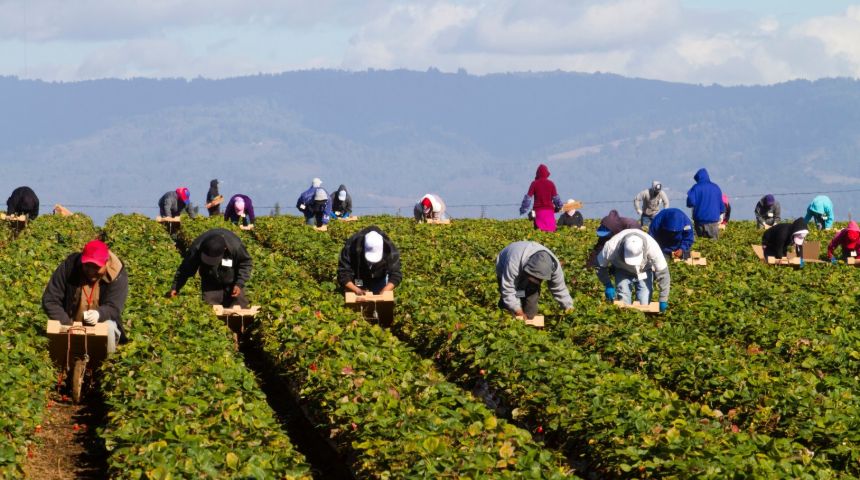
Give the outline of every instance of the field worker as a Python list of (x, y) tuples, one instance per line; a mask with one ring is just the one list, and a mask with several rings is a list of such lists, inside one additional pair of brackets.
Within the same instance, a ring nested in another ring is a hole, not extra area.
[(430, 193), (424, 195), (414, 207), (413, 212), (415, 219), (421, 222), (431, 219), (436, 220), (442, 220), (447, 218), (446, 209), (446, 205), (439, 195)]
[(249, 305), (244, 293), (245, 283), (250, 279), (252, 268), (252, 260), (240, 238), (234, 232), (221, 228), (214, 228), (203, 233), (192, 242), (175, 274), (168, 297), (175, 297), (190, 277), (199, 271), (201, 279), (202, 300), (211, 305), (221, 305), (226, 308), (238, 305), (245, 309)]
[(6, 213), (9, 215), (26, 215), (29, 220), (35, 219), (39, 213), (39, 200), (34, 191), (30, 187), (22, 186), (13, 190), (10, 196), (7, 200), (7, 208)]
[(247, 227), (253, 226), (255, 219), (253, 204), (251, 198), (243, 194), (236, 194), (231, 197), (225, 209), (224, 218), (234, 224)]
[[(607, 300), (614, 301), (616, 297), (626, 304), (632, 304), (632, 290), (636, 288), (636, 295), (640, 304), (646, 305), (650, 304), (653, 288), (653, 281), (655, 276), (660, 287), (659, 306), (661, 312), (667, 311), (670, 287), (670, 276), (667, 262), (656, 240), (639, 229), (629, 229), (621, 232), (611, 238), (602, 249), (597, 258), (598, 269), (597, 274), (599, 280), (604, 286)], [(615, 272), (615, 286), (613, 286), (610, 276), (612, 267)]]
[(310, 208), (313, 214), (314, 224), (317, 227), (321, 227), (329, 223), (332, 215), (331, 208), (332, 202), (326, 190), (321, 187), (315, 190), (312, 202)]
[(574, 227), (578, 228), (583, 226), (584, 220), (582, 215), (578, 210), (583, 207), (581, 202), (570, 199), (562, 206), (562, 214), (558, 217), (557, 226), (562, 227), (560, 226)]
[(791, 246), (795, 247), (797, 255), (801, 260), (801, 264), (803, 264), (803, 243), (808, 233), (808, 229), (807, 224), (804, 218), (798, 218), (792, 223), (781, 223), (765, 231), (762, 236), (762, 245), (765, 257), (773, 257), (779, 259), (783, 258)]
[(173, 191), (167, 192), (160, 198), (158, 203), (161, 217), (178, 217), (184, 210), (189, 216), (193, 217), (190, 207), (190, 193), (188, 188), (184, 187), (180, 187)]
[(833, 207), (832, 201), (827, 196), (821, 195), (815, 197), (808, 207), (805, 218), (806, 222), (814, 221), (816, 226), (819, 230), (832, 228), (834, 220)]
[(641, 225), (634, 219), (626, 217), (621, 217), (617, 210), (613, 209), (606, 216), (602, 218), (597, 230), (597, 241), (590, 254), (587, 261), (586, 266), (596, 267), (596, 257), (610, 238), (624, 230), (629, 229), (640, 229)]
[(722, 202), (724, 211), (720, 217), (720, 225), (725, 228), (730, 219), (731, 211), (731, 206), (729, 201), (729, 197), (723, 193), (722, 196)]
[(295, 207), (304, 215), (306, 224), (316, 226), (316, 217), (313, 208), (314, 198), (318, 189), (322, 188), (322, 181), (318, 178), (312, 178), (312, 185), (306, 190), (300, 194)]
[(669, 208), (670, 204), (667, 196), (663, 190), (661, 182), (654, 180), (650, 188), (642, 191), (634, 198), (634, 207), (638, 215), (640, 215), (640, 222), (643, 227), (649, 226), (654, 217), (661, 209), (661, 203), (663, 209)]
[(510, 312), (516, 316), (531, 319), (537, 314), (541, 283), (546, 280), (551, 293), (560, 306), (567, 312), (573, 310), (573, 301), (566, 284), (560, 262), (550, 250), (537, 242), (527, 241), (518, 241), (510, 244), (501, 251), (496, 259), (496, 274), (500, 296), (499, 307)]
[(352, 199), (345, 185), (341, 184), (337, 190), (332, 195), (332, 204), (331, 209), (334, 218), (347, 218), (351, 216), (352, 212)]
[(337, 272), (338, 283), (345, 292), (350, 291), (361, 297), (367, 293), (378, 294), (384, 291), (394, 290), (400, 283), (402, 279), (400, 253), (392, 241), (379, 227), (372, 225), (357, 232), (347, 239), (341, 251)]
[(759, 200), (754, 210), (757, 226), (757, 228), (768, 228), (780, 223), (781, 219), (781, 208), (779, 202), (777, 202), (772, 194), (767, 194)]
[(842, 247), (842, 259), (853, 258), (857, 259), (860, 254), (860, 228), (855, 221), (850, 221), (847, 228), (840, 230), (834, 237), (829, 244), (828, 249), (828, 257), (832, 263), (836, 263), (837, 259), (834, 255), (835, 248)]
[(688, 258), (695, 239), (694, 228), (690, 219), (682, 210), (675, 208), (667, 208), (658, 213), (654, 218), (649, 229), (648, 234), (656, 240), (665, 255), (670, 255), (675, 258), (686, 259)]
[(220, 182), (216, 179), (212, 179), (210, 182), (210, 186), (206, 196), (206, 207), (208, 211), (209, 216), (211, 217), (220, 215), (220, 203), (218, 204), (212, 205), (212, 203), (216, 198), (220, 196), (219, 189)]
[(544, 231), (551, 232), (556, 231), (556, 225), (555, 212), (558, 212), (562, 207), (561, 200), (557, 192), (555, 184), (549, 179), (550, 173), (546, 165), (540, 164), (536, 172), (535, 178), (531, 183), (527, 192), (522, 201), (520, 209), (520, 216), (528, 213), (532, 208), (532, 197), (534, 197), (534, 203), (533, 208), (535, 216), (534, 221), (534, 228)]
[(112, 354), (116, 349), (116, 345), (127, 341), (121, 317), (128, 294), (128, 274), (123, 264), (115, 254), (111, 252), (106, 244), (98, 240), (93, 240), (86, 244), (81, 252), (71, 254), (60, 264), (51, 277), (42, 297), (42, 307), (49, 319), (57, 320), (64, 325), (71, 325), (75, 322), (80, 322), (90, 327), (102, 322), (108, 325), (107, 351)]
[(691, 208), (696, 234), (701, 237), (717, 239), (719, 234), (719, 224), (721, 220), (721, 215), (726, 210), (722, 198), (722, 191), (718, 185), (710, 181), (709, 174), (705, 168), (700, 168), (694, 176), (696, 183), (688, 192), (686, 206)]

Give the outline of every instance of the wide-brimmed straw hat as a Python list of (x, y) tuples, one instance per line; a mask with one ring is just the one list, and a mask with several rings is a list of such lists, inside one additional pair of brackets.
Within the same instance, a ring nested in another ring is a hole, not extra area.
[(583, 205), (582, 202), (571, 199), (570, 199), (562, 206), (562, 211), (567, 212), (571, 210), (576, 210), (581, 209)]

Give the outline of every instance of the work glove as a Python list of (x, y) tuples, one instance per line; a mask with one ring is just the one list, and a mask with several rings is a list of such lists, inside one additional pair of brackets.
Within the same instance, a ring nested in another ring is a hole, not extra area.
[(836, 265), (838, 263), (838, 259), (836, 257), (832, 257), (830, 260), (831, 264)]
[(88, 310), (83, 313), (83, 323), (89, 326), (93, 326), (97, 324), (100, 316), (98, 310)]
[(804, 268), (805, 264), (804, 258), (803, 260), (802, 258), (800, 259), (799, 268)]
[(668, 302), (661, 302), (663, 301), (659, 302), (659, 309), (661, 313), (664, 313), (668, 308)]
[(605, 295), (607, 299), (607, 300), (611, 302), (615, 300), (616, 296), (616, 289), (612, 286), (610, 285), (605, 288)]

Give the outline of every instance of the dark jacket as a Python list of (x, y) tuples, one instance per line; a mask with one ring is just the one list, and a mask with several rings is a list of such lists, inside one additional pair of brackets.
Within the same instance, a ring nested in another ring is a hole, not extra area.
[[(790, 247), (794, 245), (793, 240), (793, 236), (796, 232), (808, 229), (807, 224), (802, 216), (791, 223), (781, 223), (772, 227), (764, 232), (762, 236), (762, 244), (764, 247), (765, 255), (780, 259), (784, 257)], [(796, 249), (796, 254), (802, 258), (802, 245)]]
[[(212, 179), (210, 182), (210, 186), (206, 196), (206, 204), (210, 203), (216, 198), (220, 195), (218, 185), (218, 179)], [(208, 208), (208, 212), (210, 216), (215, 215), (220, 213), (220, 204)]]
[(35, 219), (39, 213), (39, 200), (34, 191), (30, 187), (22, 186), (15, 189), (7, 200), (7, 214), (14, 215), (26, 215), (31, 220)]
[(580, 227), (583, 225), (584, 221), (582, 214), (578, 210), (572, 215), (567, 215), (566, 213), (562, 213), (559, 217), (557, 221), (557, 226)]
[(709, 174), (705, 168), (701, 168), (694, 176), (694, 179), (697, 183), (688, 191), (687, 198), (687, 207), (693, 208), (692, 219), (699, 224), (705, 224), (716, 223), (720, 221), (720, 214), (725, 211), (725, 206), (722, 200), (722, 191), (718, 185), (710, 181)]
[[(357, 232), (347, 239), (341, 251), (337, 273), (338, 284), (342, 287), (358, 278), (367, 284), (388, 274), (388, 281), (396, 286), (402, 281), (401, 263), (399, 251), (387, 235), (376, 226), (372, 225)], [(364, 236), (371, 231), (378, 232), (383, 238), (383, 255), (380, 261), (372, 265), (367, 262), (364, 256)]]
[(172, 217), (179, 216), (184, 210), (189, 216), (193, 216), (189, 207), (189, 203), (183, 202), (175, 190), (167, 192), (160, 198), (158, 203), (161, 216)]
[(593, 249), (591, 257), (587, 263), (590, 265), (596, 265), (594, 262), (598, 251), (603, 248), (607, 241), (614, 236), (624, 230), (631, 229), (641, 229), (641, 224), (635, 219), (625, 217), (621, 217), (617, 210), (612, 209), (607, 216), (603, 217), (599, 227), (604, 227), (611, 231), (610, 235), (599, 237)]
[(775, 201), (769, 208), (766, 204), (767, 195), (760, 199), (755, 208), (755, 216), (758, 228), (760, 228), (767, 224), (772, 226), (780, 223), (781, 219), (781, 208), (778, 201)]
[[(81, 253), (73, 253), (66, 258), (53, 273), (44, 291), (42, 299), (42, 307), (49, 319), (60, 321), (63, 325), (71, 325), (81, 300), (81, 290), (83, 283), (82, 265), (80, 261)], [(112, 320), (116, 322), (121, 334), (120, 343), (127, 340), (121, 317), (128, 294), (128, 276), (126, 268), (116, 256), (111, 253), (110, 261), (114, 267), (109, 266), (108, 271), (104, 278), (100, 280), (98, 300), (99, 321)]]
[[(344, 185), (342, 183), (337, 190), (331, 195), (332, 203), (331, 210), (336, 213), (340, 211), (339, 216), (344, 216), (344, 214), (352, 214), (352, 201), (351, 196)], [(343, 201), (339, 200), (338, 195), (341, 191), (346, 192), (346, 199)]]
[[(237, 285), (243, 288), (250, 277), (252, 269), (252, 260), (240, 238), (234, 232), (221, 228), (216, 228), (205, 232), (196, 238), (188, 249), (183, 261), (177, 270), (173, 281), (172, 290), (180, 291), (190, 277), (199, 271), (203, 291), (208, 291), (231, 287)], [(222, 235), (226, 241), (227, 249), (224, 256), (224, 260), (232, 260), (232, 266), (226, 267), (221, 264), (213, 267), (203, 264), (200, 259), (200, 249), (203, 243), (210, 237), (215, 235)]]
[(555, 184), (549, 179), (550, 173), (548, 169), (545, 165), (541, 164), (537, 169), (534, 182), (532, 181), (527, 193), (523, 199), (520, 210), (520, 215), (524, 214), (530, 210), (531, 202), (531, 197), (534, 197), (534, 202), (533, 209), (551, 209), (555, 211), (559, 211), (563, 205), (557, 192)]
[(245, 215), (242, 223), (244, 227), (255, 223), (255, 215), (252, 201), (248, 196), (241, 194), (236, 194), (231, 197), (225, 209), (224, 219), (235, 224), (239, 223), (240, 219), (239, 215), (236, 211), (235, 204), (237, 198), (242, 198), (244, 202), (244, 211)]
[(312, 205), (314, 201), (313, 198), (317, 187), (311, 187), (300, 194), (297, 200), (296, 204), (296, 208), (300, 210), (306, 219), (314, 216), (314, 213), (312, 209)]
[(660, 246), (663, 253), (669, 254), (679, 249), (685, 252), (689, 252), (694, 242), (695, 238), (694, 228), (690, 219), (682, 210), (675, 208), (668, 208), (659, 212), (654, 218), (649, 227), (649, 235), (655, 239)]

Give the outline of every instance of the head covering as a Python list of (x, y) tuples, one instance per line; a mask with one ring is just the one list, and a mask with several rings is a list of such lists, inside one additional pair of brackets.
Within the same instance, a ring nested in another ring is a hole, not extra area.
[(188, 188), (184, 187), (180, 187), (176, 189), (176, 192), (178, 196), (183, 202), (187, 203), (190, 197), (190, 193)]
[(725, 194), (723, 192), (722, 196), (722, 200), (723, 204), (729, 204), (729, 197)]
[(369, 231), (364, 238), (364, 255), (367, 262), (372, 263), (376, 263), (380, 261), (383, 255), (384, 243), (382, 235), (375, 231)]
[(775, 204), (775, 199), (773, 195), (771, 194), (767, 194), (764, 198), (764, 205), (767, 207), (771, 207)]
[(659, 181), (655, 180), (653, 181), (652, 182), (652, 187), (651, 187), (654, 191), (658, 192), (662, 189), (662, 185)]
[(328, 200), (328, 195), (327, 193), (324, 189), (320, 188), (316, 188), (313, 199), (315, 200), (313, 201), (323, 201)]
[(855, 221), (850, 221), (846, 229), (846, 236), (849, 241), (849, 247), (857, 248), (855, 247), (860, 239), (860, 228)]
[(200, 258), (202, 263), (211, 266), (217, 265), (222, 259), (227, 247), (226, 241), (222, 235), (217, 234), (211, 236), (202, 243), (200, 251)]
[(426, 196), (422, 199), (421, 204), (426, 213), (428, 211), (432, 208), (432, 203), (428, 196)]
[(546, 251), (542, 250), (531, 255), (523, 267), (523, 271), (527, 274), (541, 280), (549, 280), (552, 276), (552, 274), (555, 269), (555, 263), (551, 255)]
[(241, 197), (237, 197), (234, 202), (233, 205), (237, 213), (244, 213), (245, 206), (245, 202), (243, 198)]
[(580, 202), (573, 199), (568, 199), (562, 208), (563, 212), (568, 212), (572, 210), (576, 210), (582, 208), (583, 204)]
[(210, 184), (209, 191), (207, 192), (209, 197), (213, 198), (217, 196), (219, 192), (218, 187), (220, 183), (217, 179), (211, 179)]
[(644, 256), (644, 243), (642, 238), (637, 235), (629, 235), (624, 241), (624, 259), (625, 263), (632, 266), (636, 266), (640, 265)]
[(535, 177), (536, 180), (549, 178), (550, 174), (550, 173), (548, 169), (544, 164), (540, 164), (538, 168), (537, 169)]
[(707, 170), (704, 168), (700, 168), (696, 173), (694, 176), (694, 180), (698, 183), (710, 182), (709, 174)]
[(600, 225), (596, 232), (598, 237), (605, 237), (611, 234), (611, 231), (606, 227), (602, 225)]
[(339, 190), (337, 196), (339, 201), (345, 201), (347, 196), (347, 192), (344, 190)]
[(809, 232), (808, 230), (804, 229), (805, 230), (801, 230), (794, 232), (793, 236), (793, 240), (796, 245), (801, 245), (803, 244), (805, 239)]
[(102, 268), (108, 261), (110, 254), (108, 247), (105, 243), (99, 240), (92, 240), (84, 246), (81, 257), (81, 263), (92, 263)]
[(321, 187), (322, 183), (321, 179), (317, 178), (313, 178), (312, 182), (312, 186), (313, 188), (317, 188)]

